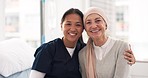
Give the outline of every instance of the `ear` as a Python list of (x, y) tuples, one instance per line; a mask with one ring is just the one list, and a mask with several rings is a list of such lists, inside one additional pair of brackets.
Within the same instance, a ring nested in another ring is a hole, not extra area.
[(61, 26), (61, 30), (63, 30), (62, 23), (60, 24)]
[(105, 28), (107, 31), (107, 25), (106, 23), (106, 28)]

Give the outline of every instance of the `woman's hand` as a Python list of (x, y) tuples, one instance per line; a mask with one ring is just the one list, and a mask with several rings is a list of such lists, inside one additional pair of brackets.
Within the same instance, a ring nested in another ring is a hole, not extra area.
[(135, 64), (136, 60), (134, 55), (131, 49), (130, 50), (126, 50), (124, 54), (124, 58), (129, 61), (128, 64), (131, 65)]

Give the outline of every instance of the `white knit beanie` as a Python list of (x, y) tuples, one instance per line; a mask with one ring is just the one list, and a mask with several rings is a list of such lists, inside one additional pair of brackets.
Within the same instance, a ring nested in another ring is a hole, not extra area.
[(87, 10), (84, 14), (84, 19), (83, 17), (84, 24), (85, 26), (85, 21), (87, 17), (91, 14), (95, 13), (98, 14), (103, 18), (107, 25), (108, 27), (108, 19), (104, 12), (101, 8), (95, 7), (91, 7), (88, 9)]

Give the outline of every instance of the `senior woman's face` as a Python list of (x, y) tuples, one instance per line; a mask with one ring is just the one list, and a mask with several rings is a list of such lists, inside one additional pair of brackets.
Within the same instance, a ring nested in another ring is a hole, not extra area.
[(94, 14), (96, 13), (92, 14), (88, 15), (88, 16), (85, 20), (85, 29), (89, 37), (94, 38), (92, 39), (96, 38), (100, 38), (105, 36), (106, 24), (102, 17), (98, 14)]

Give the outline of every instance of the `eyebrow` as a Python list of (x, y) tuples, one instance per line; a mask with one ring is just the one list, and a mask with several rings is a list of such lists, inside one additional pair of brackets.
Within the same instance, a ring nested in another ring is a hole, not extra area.
[(80, 22), (75, 22), (78, 23), (82, 23)]
[(65, 21), (68, 22), (72, 22), (70, 21)]
[(87, 20), (85, 21), (92, 21), (89, 19)]
[[(80, 24), (82, 23), (79, 21), (75, 23)], [(66, 23), (71, 23), (71, 21), (66, 21)]]
[(95, 21), (97, 19), (103, 19), (101, 17), (97, 17), (96, 19), (95, 17)]

